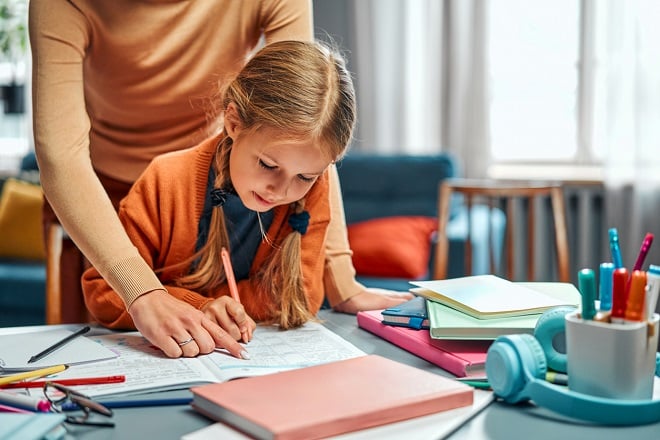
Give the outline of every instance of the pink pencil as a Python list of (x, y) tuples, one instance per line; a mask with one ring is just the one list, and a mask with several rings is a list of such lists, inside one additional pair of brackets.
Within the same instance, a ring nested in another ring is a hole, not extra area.
[(221, 255), (226, 276), (229, 288), (232, 298), (236, 301), (240, 303), (240, 299), (233, 271), (233, 269), (229, 253), (226, 248), (223, 247), (221, 250)]
[[(231, 295), (234, 300), (240, 303), (241, 302), (237, 286), (235, 279), (233, 268), (228, 250), (224, 246), (221, 250), (221, 254), (223, 265)], [(243, 341), (247, 343), (250, 339), (248, 331), (242, 332), (242, 337)]]

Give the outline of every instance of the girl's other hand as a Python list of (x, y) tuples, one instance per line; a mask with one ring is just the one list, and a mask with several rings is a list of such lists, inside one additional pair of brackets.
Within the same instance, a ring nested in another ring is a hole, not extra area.
[(413, 295), (409, 292), (398, 291), (376, 288), (367, 288), (352, 297), (332, 308), (336, 311), (344, 313), (355, 314), (360, 311), (369, 310), (380, 310), (395, 306), (413, 298)]

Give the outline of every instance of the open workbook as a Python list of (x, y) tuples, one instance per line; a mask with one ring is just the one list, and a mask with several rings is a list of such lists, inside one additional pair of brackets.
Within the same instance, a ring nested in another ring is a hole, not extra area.
[[(300, 328), (282, 331), (275, 327), (258, 326), (252, 340), (246, 346), (251, 358), (247, 360), (237, 359), (222, 350), (194, 358), (168, 358), (157, 348), (153, 346), (137, 332), (119, 333), (89, 337), (118, 354), (117, 358), (90, 364), (76, 365), (51, 378), (75, 378), (116, 375), (126, 375), (126, 382), (75, 387), (80, 391), (92, 397), (183, 389), (202, 384), (225, 382), (236, 378), (256, 376), (361, 356), (365, 353), (319, 323), (309, 322)], [(31, 393), (38, 394), (40, 390), (30, 390)]]

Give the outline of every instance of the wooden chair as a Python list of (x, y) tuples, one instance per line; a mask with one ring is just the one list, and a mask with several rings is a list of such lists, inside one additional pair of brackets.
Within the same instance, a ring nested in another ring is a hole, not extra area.
[[(489, 211), (500, 210), (506, 214), (506, 224), (503, 251), (504, 259), (497, 259), (502, 253), (492, 247), (495, 241), (488, 237), (489, 249), (490, 272), (513, 281), (553, 281), (570, 282), (568, 243), (563, 190), (560, 184), (539, 184), (518, 182), (458, 179), (447, 179), (441, 183), (438, 202), (439, 222), (433, 279), (444, 279), (447, 275), (449, 244), (446, 231), (450, 215), (450, 202), (462, 196), (467, 215), (467, 237), (464, 255), (466, 275), (472, 275), (472, 240), (470, 235), (472, 219), (471, 214), (473, 206), (477, 203), (484, 203)], [(536, 257), (539, 252), (552, 252), (554, 246), (555, 266), (557, 275), (551, 279), (536, 279)], [(544, 232), (537, 231), (537, 227), (544, 219), (539, 217), (547, 217), (551, 224), (555, 240), (546, 240), (546, 247), (551, 241), (555, 244), (547, 251), (536, 246)], [(526, 262), (526, 274), (523, 278), (516, 276), (517, 263)], [(551, 216), (544, 214), (545, 205), (549, 199)], [(496, 263), (503, 263), (505, 271), (501, 266)], [(540, 208), (541, 214), (536, 216)]]

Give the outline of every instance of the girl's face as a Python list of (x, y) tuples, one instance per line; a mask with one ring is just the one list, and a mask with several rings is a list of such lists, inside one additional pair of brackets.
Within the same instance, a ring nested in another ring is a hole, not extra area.
[(288, 204), (303, 198), (330, 164), (331, 160), (323, 155), (320, 148), (311, 141), (284, 139), (278, 130), (266, 128), (251, 132), (241, 131), (237, 126), (231, 127), (232, 123), (225, 117), (227, 131), (233, 140), (229, 168), (233, 186), (244, 205), (249, 209), (259, 212), (265, 212), (279, 205)]

